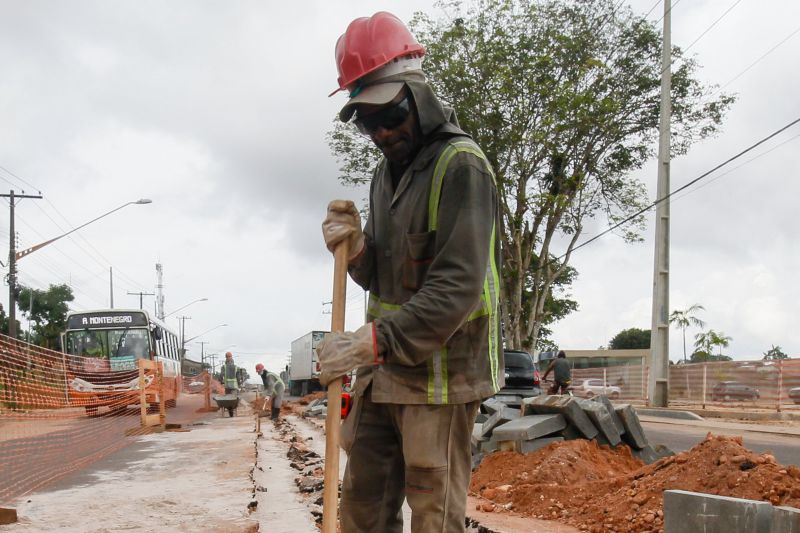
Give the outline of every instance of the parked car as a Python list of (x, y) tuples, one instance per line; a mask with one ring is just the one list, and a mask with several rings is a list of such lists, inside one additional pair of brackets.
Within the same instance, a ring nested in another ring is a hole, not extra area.
[(732, 381), (723, 381), (716, 384), (712, 390), (711, 395), (712, 402), (713, 401), (749, 400), (753, 401), (757, 400), (760, 396), (758, 389), (749, 386), (740, 382)]
[(585, 379), (576, 384), (573, 384), (573, 394), (580, 397), (591, 398), (598, 395), (605, 395), (613, 400), (620, 399), (622, 392), (620, 387), (606, 384), (605, 387), (602, 379)]
[(505, 385), (497, 394), (498, 399), (512, 405), (518, 405), (522, 398), (537, 396), (541, 394), (540, 383), (540, 376), (538, 366), (534, 363), (533, 358), (528, 352), (513, 350), (504, 350)]
[(791, 388), (788, 392), (788, 397), (796, 404), (800, 404), (800, 387), (794, 387), (796, 388)]

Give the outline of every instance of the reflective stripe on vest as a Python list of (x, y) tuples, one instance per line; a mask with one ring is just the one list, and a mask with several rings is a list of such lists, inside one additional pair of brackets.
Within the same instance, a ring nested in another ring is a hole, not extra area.
[[(498, 392), (497, 373), (499, 364), (497, 343), (499, 330), (498, 318), (499, 294), (499, 276), (494, 251), (496, 240), (496, 228), (493, 222), (489, 250), (489, 260), (483, 285), (483, 290), (476, 308), (468, 315), (467, 322), (471, 321), (483, 316), (489, 316), (489, 330), (488, 334), (490, 371), (494, 390)], [(494, 182), (495, 177), (486, 157), (476, 145), (468, 141), (459, 141), (448, 145), (439, 156), (434, 169), (428, 207), (428, 231), (435, 231), (438, 227), (438, 210), (444, 176), (451, 159), (460, 152), (470, 153), (487, 163), (487, 168)], [(430, 404), (448, 404), (448, 384), (447, 349), (444, 345), (427, 361), (428, 374), (427, 399)], [(390, 315), (400, 309), (401, 305), (382, 301), (370, 292), (367, 313), (372, 319)]]

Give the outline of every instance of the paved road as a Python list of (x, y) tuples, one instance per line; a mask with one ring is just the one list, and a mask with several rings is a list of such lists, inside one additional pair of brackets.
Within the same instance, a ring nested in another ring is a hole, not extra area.
[(654, 444), (663, 444), (677, 452), (687, 450), (701, 442), (709, 431), (715, 434), (728, 435), (742, 435), (744, 447), (759, 453), (772, 452), (781, 464), (789, 464), (800, 465), (800, 437), (752, 432), (743, 432), (711, 427), (704, 428), (662, 423), (642, 422), (644, 428), (650, 442)]

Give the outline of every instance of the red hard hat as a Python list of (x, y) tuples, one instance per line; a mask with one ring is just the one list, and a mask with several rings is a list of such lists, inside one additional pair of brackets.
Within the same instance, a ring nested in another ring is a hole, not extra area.
[(411, 56), (422, 57), (425, 53), (425, 49), (414, 37), (402, 21), (388, 12), (379, 12), (370, 17), (361, 17), (351, 22), (346, 31), (337, 41), (335, 52), (339, 87), (333, 94), (354, 84), (361, 78), (398, 58)]
[(264, 369), (264, 365), (260, 363), (258, 363), (255, 368), (258, 373), (259, 371), (259, 373)]

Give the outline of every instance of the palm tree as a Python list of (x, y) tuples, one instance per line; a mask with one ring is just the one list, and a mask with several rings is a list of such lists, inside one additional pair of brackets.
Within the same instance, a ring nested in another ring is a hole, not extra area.
[(722, 332), (714, 332), (713, 330), (709, 330), (709, 334), (711, 335), (711, 344), (719, 347), (719, 352), (718, 356), (722, 357), (722, 349), (723, 347), (727, 348), (732, 340), (732, 338), (726, 335)]
[(704, 309), (704, 307), (698, 304), (694, 304), (684, 310), (676, 310), (672, 312), (669, 318), (669, 324), (675, 324), (682, 329), (683, 335), (683, 342), (684, 364), (687, 360), (686, 349), (686, 338), (685, 334), (686, 330), (689, 326), (693, 326), (701, 328), (705, 326), (705, 322), (691, 314)]

